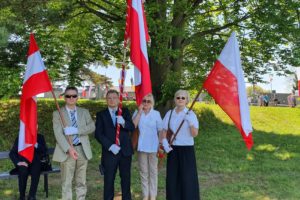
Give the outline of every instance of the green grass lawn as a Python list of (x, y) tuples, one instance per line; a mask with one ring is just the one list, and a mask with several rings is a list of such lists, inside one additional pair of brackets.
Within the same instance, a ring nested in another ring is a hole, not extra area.
[[(226, 114), (216, 105), (211, 105), (197, 104), (194, 109), (198, 116), (200, 124), (199, 136), (195, 140), (195, 144), (199, 179), (200, 183), (201, 198), (205, 200), (300, 200), (300, 108), (266, 107), (251, 107), (251, 116), (253, 128), (254, 148), (250, 151), (248, 151), (240, 135)], [(89, 162), (87, 179), (88, 185), (88, 193), (87, 200), (101, 200), (103, 192), (103, 177), (99, 176), (98, 167), (100, 152), (100, 145), (91, 137), (94, 158)], [(0, 199), (18, 199), (17, 179), (0, 181)], [(132, 171), (132, 192), (134, 200), (142, 199), (141, 194), (141, 190), (136, 155), (133, 160)], [(49, 190), (50, 188), (49, 200), (59, 199), (61, 190), (60, 185), (60, 178), (59, 174), (51, 174), (49, 177)], [(158, 200), (165, 200), (165, 164), (163, 160), (159, 169), (159, 177)], [(38, 199), (46, 199), (43, 190), (43, 177), (41, 180), (38, 191)], [(11, 168), (10, 164), (0, 162), (0, 170)], [(116, 184), (116, 196), (120, 193), (119, 177)]]

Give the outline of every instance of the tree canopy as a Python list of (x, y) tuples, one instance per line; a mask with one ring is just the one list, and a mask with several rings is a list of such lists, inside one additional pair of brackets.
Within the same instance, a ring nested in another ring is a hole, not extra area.
[[(247, 0), (243, 1), (235, 0), (146, 0), (145, 7), (151, 42), (148, 47), (150, 68), (154, 94), (159, 103), (165, 103), (178, 88), (191, 89), (199, 88), (222, 49), (231, 32), (236, 30), (240, 46), (241, 56), (246, 77), (253, 84), (262, 81), (262, 75), (272, 72), (282, 76), (290, 72), (289, 66), (300, 67), (300, 2), (295, 0)], [(0, 66), (7, 69), (19, 79), (21, 70), (19, 66), (25, 63), (28, 33), (34, 30), (52, 80), (66, 79), (72, 84), (79, 84), (81, 71), (95, 63), (100, 63), (105, 66), (111, 58), (121, 59), (125, 24), (126, 0), (77, 0), (63, 1), (49, 0), (7, 1), (1, 0), (0, 29), (1, 38), (9, 38), (0, 40)]]

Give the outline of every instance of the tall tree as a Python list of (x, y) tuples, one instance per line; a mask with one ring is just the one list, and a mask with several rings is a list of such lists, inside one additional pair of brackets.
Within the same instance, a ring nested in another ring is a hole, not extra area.
[[(243, 1), (229, 0), (147, 0), (145, 5), (151, 40), (149, 48), (149, 60), (154, 94), (159, 102), (164, 103), (169, 99), (178, 88), (197, 89), (212, 66), (229, 35), (233, 29), (238, 33), (245, 73), (251, 83), (255, 84), (261, 80), (262, 75), (274, 71), (281, 75), (289, 72), (287, 65), (300, 66), (300, 37), (299, 33), (300, 25), (299, 9), (300, 2), (293, 0), (247, 0)], [(62, 71), (76, 82), (80, 69), (96, 61), (101, 61), (105, 64), (111, 56), (120, 59), (122, 55), (122, 46), (125, 24), (125, 13), (126, 5), (125, 0), (83, 0), (61, 1), (49, 0), (41, 1), (39, 5), (34, 1), (7, 1), (1, 0), (2, 8), (8, 10), (24, 22), (24, 29), (28, 31), (28, 27), (44, 34), (41, 40), (51, 39), (59, 42), (60, 46), (50, 42), (46, 50), (53, 54), (60, 49), (64, 58), (64, 63), (53, 67), (54, 74), (60, 75)]]

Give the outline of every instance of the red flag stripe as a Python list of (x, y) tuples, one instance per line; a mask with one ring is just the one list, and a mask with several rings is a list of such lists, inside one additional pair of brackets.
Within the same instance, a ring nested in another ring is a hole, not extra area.
[(31, 32), (30, 37), (30, 43), (28, 52), (28, 56), (29, 56), (38, 51), (39, 51), (38, 45), (37, 44), (34, 38), (34, 36)]
[(124, 47), (128, 46), (127, 45), (127, 40), (129, 39), (130, 35), (130, 23), (131, 17), (130, 19), (131, 10), (132, 0), (127, 0), (127, 4), (126, 19), (125, 33), (124, 36)]
[[(52, 87), (50, 81), (43, 81), (45, 80), (49, 80), (49, 75), (48, 77), (47, 71), (44, 70), (44, 71), (34, 74), (23, 84), (22, 93), (22, 98), (27, 99), (32, 97), (38, 94), (43, 93), (46, 91), (51, 91), (52, 89)], [(38, 86), (38, 87), (35, 86), (39, 85)]]
[(240, 108), (239, 97), (237, 84), (238, 86), (237, 80), (233, 74), (217, 60), (214, 66), (203, 85), (203, 86), (215, 100), (217, 104), (221, 106), (224, 111), (232, 120), (241, 134), (245, 142), (248, 149), (251, 149), (253, 142), (251, 133), (246, 135), (242, 127)]
[(300, 97), (300, 67), (298, 67), (297, 69), (296, 67), (296, 72), (298, 80), (298, 94)]

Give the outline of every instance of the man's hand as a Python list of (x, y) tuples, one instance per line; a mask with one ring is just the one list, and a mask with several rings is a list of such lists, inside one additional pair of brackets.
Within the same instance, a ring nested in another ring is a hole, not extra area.
[(114, 144), (110, 146), (109, 151), (110, 151), (115, 155), (117, 155), (119, 152), (121, 148), (117, 145), (115, 144)]
[(78, 154), (76, 150), (75, 151), (74, 147), (70, 147), (68, 151), (69, 155), (75, 160), (79, 159), (78, 158)]
[(78, 134), (78, 129), (74, 127), (68, 126), (69, 127), (65, 127), (64, 130), (65, 135), (71, 135)]
[(173, 150), (172, 147), (171, 148), (166, 138), (165, 137), (162, 141), (162, 144), (164, 149), (166, 153), (168, 153)]
[(125, 121), (123, 117), (121, 116), (117, 116), (117, 123), (123, 126), (124, 128), (125, 122)]
[(17, 165), (20, 166), (28, 167), (28, 164), (25, 162), (18, 162)]

